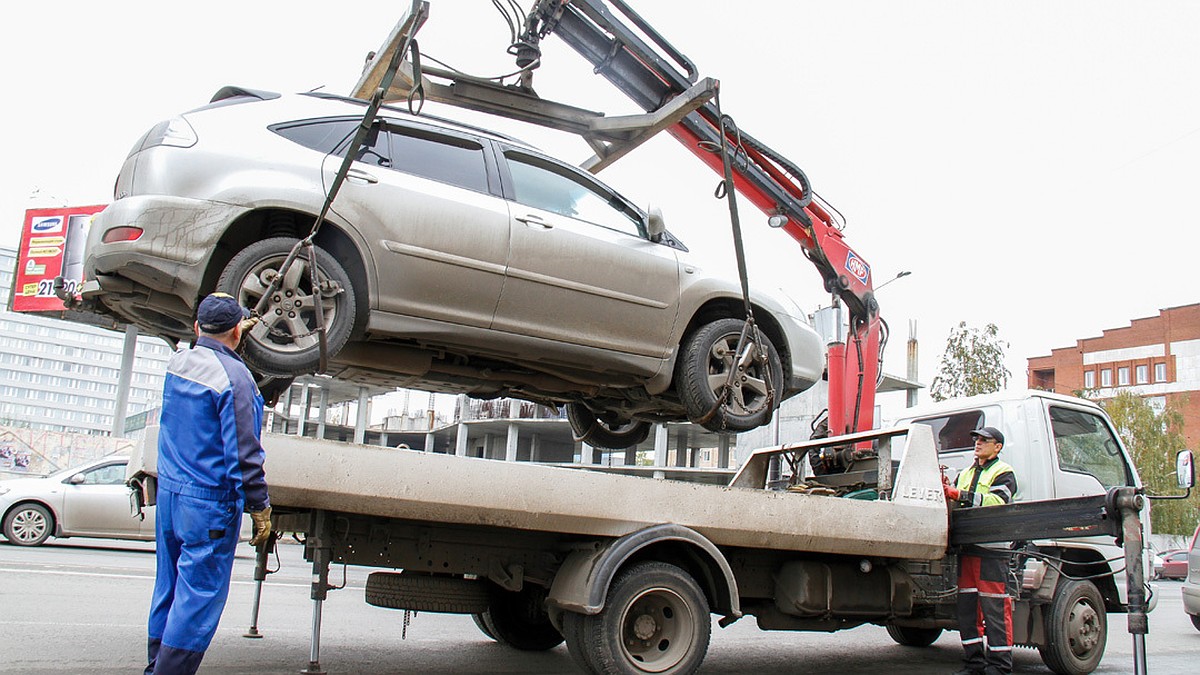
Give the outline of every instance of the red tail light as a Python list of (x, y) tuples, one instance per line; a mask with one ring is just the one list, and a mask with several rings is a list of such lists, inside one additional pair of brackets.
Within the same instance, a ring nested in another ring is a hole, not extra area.
[(109, 229), (105, 232), (102, 238), (103, 243), (111, 243), (123, 241), (133, 241), (138, 239), (143, 233), (143, 229), (130, 226), (120, 226)]

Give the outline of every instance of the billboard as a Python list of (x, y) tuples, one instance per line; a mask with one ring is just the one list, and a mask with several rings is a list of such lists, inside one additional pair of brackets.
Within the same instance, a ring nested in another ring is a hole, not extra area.
[(83, 280), (83, 253), (92, 216), (103, 209), (106, 205), (34, 209), (26, 210), (12, 288), (11, 310), (25, 312), (61, 312), (66, 309), (53, 290), (54, 279), (61, 274), (67, 281), (67, 289), (74, 294)]

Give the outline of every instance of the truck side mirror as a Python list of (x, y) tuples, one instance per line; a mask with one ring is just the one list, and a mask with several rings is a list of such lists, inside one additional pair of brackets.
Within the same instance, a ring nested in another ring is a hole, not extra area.
[(1176, 470), (1178, 485), (1179, 489), (1190, 490), (1194, 485), (1195, 479), (1193, 459), (1193, 453), (1189, 450), (1183, 450), (1177, 453), (1176, 462)]
[(660, 208), (652, 205), (648, 210), (646, 223), (648, 238), (654, 242), (660, 242), (666, 229), (662, 213)]

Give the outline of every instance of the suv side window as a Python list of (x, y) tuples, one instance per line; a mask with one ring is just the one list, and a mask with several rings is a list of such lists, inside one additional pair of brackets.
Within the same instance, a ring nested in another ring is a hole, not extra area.
[(624, 201), (601, 186), (570, 170), (539, 158), (514, 152), (505, 152), (513, 184), (515, 202), (588, 222), (636, 237), (643, 237), (640, 215), (633, 213)]
[(1092, 475), (1106, 488), (1133, 484), (1132, 477), (1121, 453), (1119, 444), (1108, 427), (1100, 416), (1088, 412), (1051, 405), (1049, 413), (1060, 468), (1065, 471)]
[[(372, 126), (355, 160), (366, 164), (398, 171), (480, 192), (488, 192), (487, 168), (482, 144), (474, 140), (417, 129), (389, 125), (385, 127), (378, 123)], [(360, 121), (355, 119), (334, 119), (276, 125), (271, 130), (287, 139), (319, 152), (343, 157)]]
[(939, 454), (973, 450), (974, 446), (974, 440), (969, 433), (983, 424), (983, 412), (976, 410), (956, 413), (944, 416), (917, 420), (916, 421), (931, 426), (937, 450)]
[(396, 170), (479, 192), (488, 192), (488, 184), (483, 145), (471, 139), (433, 133), (424, 130), (389, 126), (391, 168)]

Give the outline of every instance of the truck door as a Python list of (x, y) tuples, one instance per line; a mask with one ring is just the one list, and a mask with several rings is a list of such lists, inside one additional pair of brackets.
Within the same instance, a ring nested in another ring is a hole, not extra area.
[(1058, 471), (1055, 483), (1055, 496), (1059, 498), (1103, 494), (1110, 487), (1135, 485), (1134, 474), (1116, 435), (1102, 415), (1090, 411), (1048, 403), (1047, 409), (1053, 440)]
[(506, 149), (502, 174), (511, 179), (511, 248), (508, 275), (495, 318), (495, 329), (661, 359), (670, 346), (666, 344), (673, 330), (679, 303), (679, 268), (674, 248), (647, 240), (642, 215), (624, 199), (579, 170), (521, 150)]

